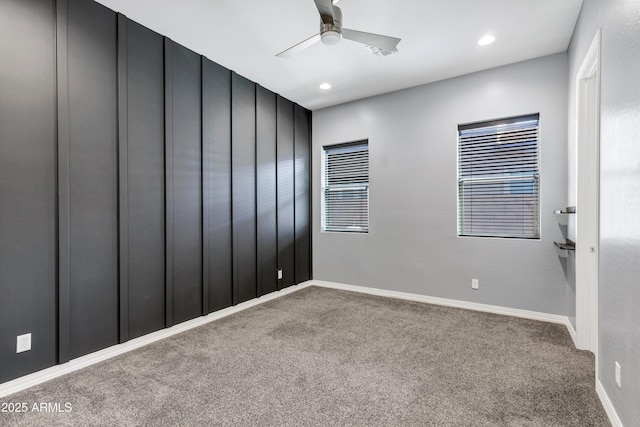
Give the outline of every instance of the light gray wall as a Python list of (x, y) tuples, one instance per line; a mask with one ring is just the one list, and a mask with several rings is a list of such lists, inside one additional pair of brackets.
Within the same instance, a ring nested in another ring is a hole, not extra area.
[[(320, 110), (313, 112), (313, 253), (314, 279), (324, 280), (564, 315), (567, 311), (566, 259), (560, 259), (552, 241), (565, 239), (553, 210), (566, 205), (567, 125), (567, 56), (563, 53)], [(541, 115), (541, 240), (470, 238), (457, 238), (457, 124), (537, 112)], [(321, 161), (322, 145), (368, 138), (370, 155), (370, 234), (325, 233), (320, 231)], [(480, 290), (471, 290), (471, 278), (480, 279)]]
[[(569, 51), (570, 72), (569, 76), (570, 94), (569, 127), (570, 131), (569, 162), (575, 163), (576, 150), (574, 129), (576, 121), (575, 90), (576, 75), (597, 30), (602, 28), (601, 55), (600, 225), (599, 320), (599, 379), (625, 427), (640, 426), (640, 330), (639, 324), (640, 290), (640, 84), (640, 2), (615, 0), (585, 0)], [(622, 389), (617, 388), (614, 378), (614, 361), (620, 362), (622, 369)], [(569, 177), (570, 192), (575, 189), (575, 170)]]

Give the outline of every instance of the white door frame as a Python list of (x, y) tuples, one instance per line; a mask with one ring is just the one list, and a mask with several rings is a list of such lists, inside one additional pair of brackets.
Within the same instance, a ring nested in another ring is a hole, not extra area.
[(600, 115), (600, 51), (601, 31), (598, 30), (577, 75), (576, 87), (577, 91), (577, 134), (577, 172), (576, 241), (576, 344), (578, 348), (589, 350), (598, 356), (598, 277), (599, 243), (599, 149)]

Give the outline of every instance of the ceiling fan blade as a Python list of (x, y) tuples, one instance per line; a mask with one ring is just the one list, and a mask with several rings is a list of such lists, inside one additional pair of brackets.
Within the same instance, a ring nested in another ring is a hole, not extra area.
[(276, 57), (287, 58), (291, 57), (309, 47), (319, 41), (320, 41), (321, 37), (319, 33), (285, 50), (277, 54)]
[(386, 51), (392, 51), (401, 40), (402, 39), (382, 35), (342, 28), (342, 34), (343, 38), (358, 42), (366, 45), (373, 46)]
[(323, 24), (329, 24), (334, 25), (334, 17), (332, 0), (314, 0), (317, 8), (321, 17)]

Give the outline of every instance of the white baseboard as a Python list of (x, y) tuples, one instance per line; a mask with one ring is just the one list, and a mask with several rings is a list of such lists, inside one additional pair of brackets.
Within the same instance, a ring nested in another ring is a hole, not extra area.
[(624, 427), (611, 401), (602, 384), (599, 380), (596, 380), (596, 391), (601, 401), (606, 412), (613, 427)]
[(379, 296), (407, 300), (464, 309), (535, 320), (565, 325), (570, 325), (569, 319), (565, 316), (497, 306), (464, 301), (422, 295), (360, 286), (350, 285), (338, 283), (312, 280), (310, 285), (356, 292)]
[(575, 347), (578, 348), (577, 343), (577, 335), (575, 329), (572, 324), (568, 317), (567, 318), (566, 327), (571, 337)]
[(311, 286), (311, 282), (307, 281), (298, 285), (292, 286), (240, 304), (188, 321), (179, 324), (169, 328), (163, 329), (123, 343), (72, 360), (66, 363), (58, 365), (0, 384), (0, 398), (17, 392), (105, 360), (122, 354), (174, 335), (203, 325), (246, 309), (281, 297)]

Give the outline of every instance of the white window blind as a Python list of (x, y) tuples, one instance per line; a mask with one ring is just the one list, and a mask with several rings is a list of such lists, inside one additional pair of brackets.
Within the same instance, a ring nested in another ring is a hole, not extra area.
[(369, 168), (368, 141), (361, 141), (352, 143), (333, 145), (323, 147), (322, 227), (323, 231), (368, 233), (369, 184)]
[(458, 126), (458, 235), (463, 236), (475, 236), (529, 238), (536, 239), (540, 237), (539, 226), (539, 114), (488, 122), (463, 125)]

